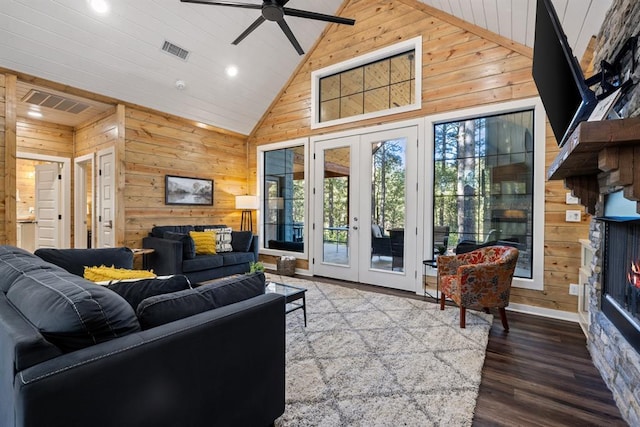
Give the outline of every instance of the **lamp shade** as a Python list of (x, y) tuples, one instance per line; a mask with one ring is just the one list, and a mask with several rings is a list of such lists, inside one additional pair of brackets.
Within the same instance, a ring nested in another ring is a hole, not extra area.
[(256, 210), (258, 207), (258, 200), (257, 196), (247, 195), (240, 195), (236, 196), (235, 207), (240, 210)]

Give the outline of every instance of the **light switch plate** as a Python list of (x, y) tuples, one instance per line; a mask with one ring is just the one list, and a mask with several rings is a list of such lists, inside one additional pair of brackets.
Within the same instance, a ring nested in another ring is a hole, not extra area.
[(580, 222), (581, 220), (581, 211), (579, 210), (566, 210), (566, 216), (565, 221), (568, 222)]
[(579, 199), (571, 194), (571, 192), (567, 192), (569, 193), (566, 193), (566, 204), (577, 204), (579, 203)]

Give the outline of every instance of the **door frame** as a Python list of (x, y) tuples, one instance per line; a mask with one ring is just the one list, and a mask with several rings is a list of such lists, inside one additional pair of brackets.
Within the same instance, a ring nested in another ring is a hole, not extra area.
[[(86, 175), (86, 164), (90, 164), (92, 176), (92, 186), (95, 181), (95, 164), (94, 153), (85, 155), (74, 158), (74, 248), (86, 248), (87, 244), (86, 235), (88, 224), (83, 220), (86, 216), (85, 207), (87, 202), (86, 191), (87, 184)], [(92, 220), (91, 229), (95, 231), (95, 189), (92, 189), (92, 193), (91, 216)]]
[[(420, 168), (420, 162), (424, 160), (425, 146), (425, 118), (412, 119), (368, 127), (352, 129), (338, 132), (312, 136), (309, 139), (309, 152), (313, 155), (317, 142), (328, 140), (348, 138), (354, 136), (360, 137), (374, 133), (378, 133), (416, 126), (417, 136), (417, 153), (415, 161), (416, 173), (415, 192), (411, 191), (415, 198), (415, 208), (416, 228), (415, 232), (416, 242), (424, 242), (425, 230), (423, 226), (424, 220), (424, 213), (421, 208), (424, 203), (425, 180), (425, 166)], [(408, 265), (415, 266), (415, 271), (404, 271), (413, 278), (415, 293), (422, 295), (424, 291), (422, 273), (422, 265), (423, 255), (420, 244), (417, 244), (416, 249), (405, 254), (414, 257)], [(310, 246), (309, 267), (311, 274), (315, 274), (315, 264), (310, 261), (322, 255), (315, 252), (313, 244)], [(314, 161), (311, 165), (311, 170), (309, 176), (315, 179), (316, 173), (315, 168), (320, 166)], [(414, 184), (408, 182), (407, 190), (414, 188)], [(313, 201), (309, 204), (311, 209), (315, 209)], [(315, 195), (309, 194), (309, 200), (313, 200)], [(311, 187), (316, 187), (319, 183), (313, 182)], [(314, 218), (309, 218), (312, 223)]]
[(31, 160), (45, 161), (49, 162), (62, 164), (61, 182), (62, 196), (60, 213), (62, 217), (61, 224), (62, 230), (60, 230), (60, 248), (69, 248), (71, 239), (71, 159), (69, 158), (17, 151), (16, 158)]

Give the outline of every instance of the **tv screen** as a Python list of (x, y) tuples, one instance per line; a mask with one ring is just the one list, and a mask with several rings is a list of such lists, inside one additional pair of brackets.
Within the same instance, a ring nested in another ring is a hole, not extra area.
[(578, 124), (587, 119), (597, 104), (596, 94), (586, 85), (584, 76), (564, 33), (551, 0), (537, 0), (537, 7), (533, 61), (533, 77), (558, 144), (562, 146)]

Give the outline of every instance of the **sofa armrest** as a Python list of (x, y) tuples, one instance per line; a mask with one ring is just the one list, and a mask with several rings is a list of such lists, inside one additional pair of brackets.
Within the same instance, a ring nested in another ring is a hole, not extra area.
[(260, 259), (258, 257), (259, 255), (259, 246), (260, 248), (259, 240), (259, 236), (257, 235), (253, 235), (252, 241), (249, 250), (249, 252), (253, 252), (254, 256), (254, 262), (256, 262)]
[(156, 274), (161, 275), (182, 274), (183, 252), (182, 242), (174, 240), (148, 236), (143, 238), (143, 248), (149, 248), (156, 251), (148, 257), (148, 268), (152, 269)]
[(272, 294), (266, 294), (87, 348), (52, 359), (18, 373), (16, 380), (16, 426), (58, 426), (81, 425), (104, 426), (129, 425), (142, 426), (175, 425), (203, 426), (218, 425), (269, 425), (284, 412), (285, 354), (285, 323), (284, 296)]

